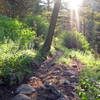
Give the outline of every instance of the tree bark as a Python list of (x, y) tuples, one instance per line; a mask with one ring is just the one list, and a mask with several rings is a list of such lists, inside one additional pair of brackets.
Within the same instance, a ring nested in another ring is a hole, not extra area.
[(45, 56), (45, 54), (49, 53), (51, 46), (52, 41), (54, 33), (54, 32), (56, 25), (58, 15), (61, 4), (61, 0), (56, 0), (55, 2), (53, 11), (50, 24), (47, 37), (46, 36), (46, 40), (43, 46), (42, 51), (43, 52), (42, 56)]
[(0, 0), (0, 7), (1, 5), (0, 9), (0, 13), (4, 15), (7, 15), (8, 6), (6, 0)]

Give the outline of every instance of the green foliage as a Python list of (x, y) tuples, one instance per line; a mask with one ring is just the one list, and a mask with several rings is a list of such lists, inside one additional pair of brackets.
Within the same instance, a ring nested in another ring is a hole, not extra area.
[(36, 32), (31, 29), (33, 28), (31, 28), (25, 24), (19, 21), (17, 20), (19, 19), (12, 19), (7, 17), (1, 16), (0, 17), (0, 81), (1, 85), (3, 83), (11, 85), (15, 85), (17, 82), (18, 80), (18, 83), (22, 82), (23, 79), (25, 74), (28, 73), (30, 74), (31, 73), (31, 69), (29, 68), (30, 64), (33, 60), (36, 54), (36, 51), (33, 50), (34, 46), (35, 48)]
[(9, 42), (9, 40), (13, 40), (13, 41), (18, 43), (19, 45), (19, 49), (32, 48), (34, 47), (34, 43), (36, 34), (35, 31), (32, 30), (32, 28), (30, 28), (26, 25), (16, 19), (12, 19), (7, 17), (1, 16), (0, 17), (0, 43), (4, 43), (6, 38), (8, 40), (5, 42)]
[(41, 17), (43, 16), (38, 15), (36, 16), (32, 16), (34, 17), (30, 16), (24, 19), (24, 21), (27, 25), (31, 27), (36, 31), (37, 35), (38, 36), (43, 35), (41, 36), (45, 37), (48, 31), (48, 27), (49, 25), (44, 18)]
[(96, 73), (96, 71), (92, 69), (88, 68), (84, 69), (86, 70), (82, 70), (81, 75), (79, 79), (79, 88), (78, 86), (79, 97), (83, 100), (99, 100), (100, 88), (100, 80), (98, 80), (98, 76), (100, 76), (100, 73)]
[(95, 59), (93, 54), (89, 51), (84, 52), (80, 51), (70, 50), (69, 53), (67, 51), (67, 55), (69, 54), (70, 56), (71, 54), (74, 59), (78, 59), (80, 60), (83, 65), (84, 63), (84, 69), (81, 70), (79, 80), (79, 85), (77, 89), (78, 89), (79, 96), (81, 100), (99, 100), (100, 88), (100, 74), (99, 69), (100, 63), (100, 59)]
[(70, 31), (66, 32), (64, 32), (60, 34), (58, 41), (60, 41), (60, 44), (70, 49), (79, 49), (84, 51), (89, 49), (89, 44), (86, 39), (84, 35), (82, 33), (78, 33), (77, 31), (72, 32)]
[[(99, 100), (100, 88), (100, 67), (99, 69), (100, 65), (100, 59), (95, 59), (93, 54), (92, 53), (93, 50), (90, 51), (88, 50), (84, 52), (79, 50), (69, 49), (64, 46), (60, 44), (61, 41), (59, 41), (59, 43), (57, 41), (56, 45), (57, 49), (64, 52), (65, 53), (61, 56), (59, 58), (57, 61), (58, 63), (62, 63), (67, 65), (68, 66), (70, 65), (71, 61), (70, 57), (69, 56), (70, 54), (73, 59), (77, 59), (81, 61), (80, 62), (83, 64), (84, 68), (84, 69), (81, 70), (79, 78), (79, 86), (77, 87), (77, 91), (81, 100)], [(59, 38), (56, 38), (56, 42), (57, 40)]]
[(12, 43), (6, 44), (1, 45), (0, 50), (0, 56), (1, 54), (0, 59), (0, 77), (3, 77), (4, 78), (3, 82), (7, 82), (5, 83), (8, 84), (12, 85), (16, 84), (16, 81), (12, 79), (14, 79), (17, 78), (19, 82), (22, 82), (23, 78), (26, 72), (27, 73), (31, 73), (31, 69), (27, 66), (30, 66), (30, 64), (33, 60), (36, 54), (36, 52), (32, 50), (30, 50), (16, 51), (16, 48), (18, 48), (13, 46), (17, 44), (15, 44), (11, 42)]

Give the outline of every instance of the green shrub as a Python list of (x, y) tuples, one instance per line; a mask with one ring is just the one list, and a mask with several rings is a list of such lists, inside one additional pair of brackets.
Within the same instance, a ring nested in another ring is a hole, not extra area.
[(30, 49), (34, 48), (35, 45), (36, 35), (35, 31), (33, 31), (29, 28), (25, 28), (21, 30), (21, 34), (22, 34), (18, 41), (19, 41), (20, 45), (19, 43), (19, 48), (22, 49)]
[[(8, 82), (5, 84), (9, 84), (11, 85), (16, 84), (16, 81), (11, 79), (13, 79), (13, 76), (17, 76), (15, 77), (19, 79), (17, 80), (21, 82), (26, 72), (27, 73), (31, 73), (31, 69), (29, 68), (30, 64), (33, 60), (36, 54), (36, 51), (30, 50), (28, 50), (16, 51), (17, 47), (15, 45), (17, 44), (10, 42), (12, 43), (6, 44), (4, 44), (0, 46), (0, 81), (3, 77), (4, 80), (1, 82)], [(10, 74), (12, 76), (9, 78)], [(8, 80), (9, 79), (9, 82)]]
[(84, 63), (84, 70), (83, 68), (80, 72), (79, 81), (79, 86), (77, 87), (80, 99), (83, 100), (99, 100), (100, 88), (100, 74), (99, 70), (100, 64), (100, 59), (95, 59), (93, 53), (92, 55), (91, 51), (88, 51), (84, 52), (80, 51), (70, 50), (68, 54), (68, 51), (67, 54), (72, 55), (73, 58), (76, 59), (80, 60), (83, 65)]
[(38, 15), (36, 16), (32, 16), (34, 17), (30, 16), (24, 19), (24, 22), (29, 26), (33, 28), (33, 30), (35, 30), (37, 34), (37, 36), (43, 35), (41, 36), (45, 37), (48, 31), (48, 27), (49, 25), (44, 18), (41, 17), (43, 16)]
[(86, 39), (84, 35), (83, 34), (76, 31), (72, 32), (73, 31), (67, 31), (69, 32), (64, 32), (60, 34), (58, 41), (60, 41), (61, 45), (62, 45), (68, 48), (69, 49), (79, 49), (84, 51), (89, 49), (89, 44)]
[(79, 81), (79, 85), (77, 89), (78, 89), (78, 91), (80, 99), (85, 100), (99, 100), (100, 98), (99, 99), (100, 89), (100, 79), (98, 79), (98, 76), (100, 76), (100, 73), (96, 73), (96, 67), (94, 70), (89, 68), (85, 68), (85, 69), (81, 71)]
[[(99, 100), (100, 98), (100, 67), (99, 69), (100, 65), (100, 59), (95, 59), (94, 55), (92, 54), (92, 50), (90, 51), (91, 50), (86, 50), (85, 52), (78, 50), (73, 49), (69, 49), (62, 45), (61, 46), (61, 41), (58, 41), (56, 44), (57, 49), (58, 49), (64, 53), (65, 54), (61, 55), (57, 61), (57, 62), (62, 64), (63, 63), (69, 66), (71, 64), (72, 60), (72, 58), (71, 60), (69, 56), (70, 54), (73, 59), (77, 59), (81, 61), (80, 62), (83, 64), (84, 70), (83, 68), (80, 72), (79, 80), (79, 84), (77, 88), (77, 91), (79, 95), (80, 100)], [(56, 42), (58, 39), (57, 37)]]
[(14, 41), (18, 39), (19, 38), (21, 34), (19, 33), (21, 33), (22, 23), (15, 19), (8, 18), (3, 16), (0, 16), (0, 34), (1, 38), (0, 36), (0, 41), (3, 41), (5, 39), (3, 38), (8, 38)]
[(1, 16), (0, 17), (0, 43), (4, 43), (6, 38), (7, 41), (6, 41), (8, 44), (9, 40), (13, 40), (13, 41), (18, 43), (19, 45), (19, 49), (23, 49), (28, 48), (26, 49), (33, 48), (34, 47), (34, 43), (36, 36), (35, 30), (34, 32), (32, 29), (33, 28), (30, 28), (26, 25), (16, 19), (12, 19), (7, 17)]

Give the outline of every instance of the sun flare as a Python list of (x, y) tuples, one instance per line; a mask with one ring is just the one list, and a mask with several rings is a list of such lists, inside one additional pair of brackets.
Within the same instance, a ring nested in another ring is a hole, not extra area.
[(79, 8), (82, 4), (82, 1), (84, 0), (68, 0), (69, 1), (66, 0), (63, 1), (67, 2), (65, 1), (69, 2), (68, 3), (69, 8), (74, 9), (75, 9)]
[(82, 0), (70, 0), (69, 5), (70, 7), (74, 9), (79, 8), (82, 4)]

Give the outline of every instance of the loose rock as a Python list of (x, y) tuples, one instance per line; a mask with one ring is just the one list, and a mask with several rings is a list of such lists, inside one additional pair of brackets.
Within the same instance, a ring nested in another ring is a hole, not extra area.
[(65, 98), (60, 98), (57, 100), (65, 100)]
[(71, 84), (70, 81), (66, 80), (60, 80), (59, 82), (59, 86), (66, 85), (70, 85)]
[(27, 84), (23, 84), (17, 88), (16, 93), (25, 94), (31, 94), (35, 92), (35, 90), (36, 89), (32, 88), (33, 87)]
[(19, 94), (15, 96), (12, 100), (31, 100), (29, 97), (23, 94)]
[[(40, 87), (37, 92), (37, 100), (57, 100), (62, 97), (63, 97), (61, 93), (53, 86), (50, 85), (46, 85), (46, 87)], [(63, 99), (62, 98), (62, 100), (63, 100)]]
[(76, 72), (74, 71), (70, 70), (66, 72), (69, 76), (76, 75)]
[(77, 64), (72, 64), (73, 69), (74, 68), (77, 68), (78, 67)]

